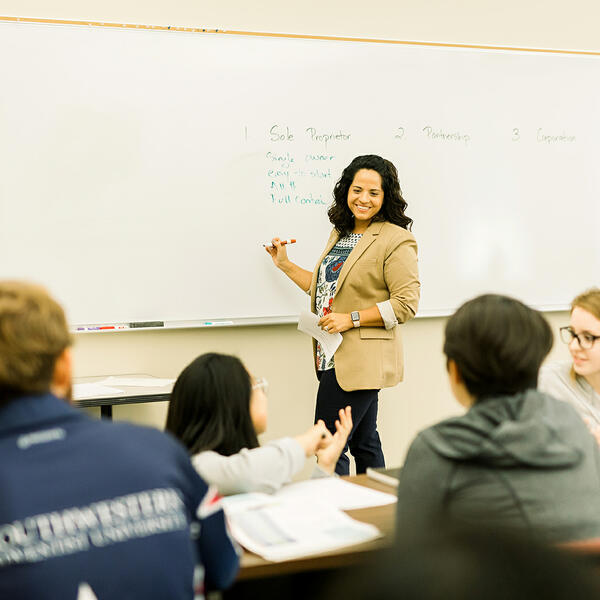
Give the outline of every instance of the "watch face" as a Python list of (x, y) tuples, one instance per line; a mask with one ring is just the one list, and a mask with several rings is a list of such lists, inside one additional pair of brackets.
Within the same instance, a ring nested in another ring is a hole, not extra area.
[(359, 321), (360, 319), (359, 313), (358, 311), (355, 311), (351, 312), (351, 319), (354, 321)]

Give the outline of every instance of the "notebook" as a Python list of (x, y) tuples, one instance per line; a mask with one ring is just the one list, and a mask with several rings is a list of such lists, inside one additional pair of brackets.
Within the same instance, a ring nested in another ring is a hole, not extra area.
[(377, 481), (396, 488), (399, 484), (400, 474), (403, 467), (389, 468), (375, 468), (367, 467), (366, 472), (367, 476)]

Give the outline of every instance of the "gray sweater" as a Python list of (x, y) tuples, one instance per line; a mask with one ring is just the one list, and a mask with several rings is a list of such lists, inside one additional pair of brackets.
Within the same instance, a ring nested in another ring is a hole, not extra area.
[(411, 525), (426, 526), (440, 518), (452, 517), (467, 522), (531, 530), (554, 542), (600, 537), (600, 451), (596, 442), (575, 410), (568, 404), (533, 390), (515, 396), (492, 398), (476, 403), (465, 415), (443, 421), (421, 432), (412, 443), (403, 468), (398, 491), (398, 529)]
[(600, 426), (600, 397), (584, 377), (571, 375), (572, 363), (568, 361), (560, 361), (546, 364), (540, 369), (538, 384), (539, 390), (559, 399), (570, 403), (584, 420), (592, 431)]
[[(285, 484), (290, 482), (293, 476), (302, 469), (306, 461), (306, 457), (302, 447), (294, 438), (286, 437), (268, 443), (263, 446), (252, 449), (242, 449), (239, 453), (229, 456), (224, 456), (212, 451), (205, 451), (195, 455), (191, 459), (194, 466), (203, 479), (210, 484), (215, 485), (222, 495), (229, 495), (248, 492), (260, 492), (273, 493)], [(327, 473), (316, 466), (312, 477), (328, 477)]]

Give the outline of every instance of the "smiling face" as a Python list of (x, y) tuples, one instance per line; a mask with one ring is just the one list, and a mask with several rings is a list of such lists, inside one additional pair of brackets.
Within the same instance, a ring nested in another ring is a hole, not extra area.
[(354, 217), (355, 221), (354, 233), (360, 233), (364, 232), (372, 220), (382, 207), (384, 198), (384, 193), (382, 187), (382, 179), (378, 172), (370, 169), (360, 169), (356, 173), (348, 191), (347, 200), (348, 206)]
[[(588, 349), (582, 349), (575, 338), (569, 343), (569, 350), (573, 359), (573, 369), (579, 375), (585, 377), (600, 375), (600, 340), (594, 341), (592, 347)], [(570, 325), (575, 334), (581, 336), (600, 336), (600, 320), (589, 312), (579, 306), (575, 306), (571, 314)]]

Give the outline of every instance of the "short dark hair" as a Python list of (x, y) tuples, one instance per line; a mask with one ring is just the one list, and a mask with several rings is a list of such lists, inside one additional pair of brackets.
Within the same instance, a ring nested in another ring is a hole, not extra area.
[(388, 160), (376, 155), (364, 155), (357, 157), (344, 169), (340, 178), (334, 187), (333, 194), (334, 200), (328, 211), (328, 217), (338, 233), (342, 237), (349, 234), (354, 226), (354, 217), (347, 204), (348, 191), (357, 172), (362, 169), (374, 170), (381, 176), (383, 195), (383, 204), (379, 212), (373, 220), (386, 221), (398, 225), (403, 228), (410, 230), (413, 220), (403, 213), (408, 205), (402, 196), (396, 167)]
[(255, 448), (259, 445), (250, 414), (250, 401), (252, 390), (251, 378), (243, 364), (237, 357), (215, 353), (207, 353), (198, 357), (187, 366), (179, 376), (174, 386), (167, 415), (166, 430), (175, 435), (187, 448), (190, 454), (211, 450), (227, 457), (238, 452), (243, 448)]
[(492, 396), (513, 395), (524, 390), (537, 387), (537, 379), (540, 366), (552, 347), (553, 339), (551, 328), (541, 314), (515, 299), (500, 295), (489, 294), (477, 297), (463, 304), (448, 321), (445, 330), (444, 352), (448, 360), (454, 361), (469, 393), (477, 400)]

